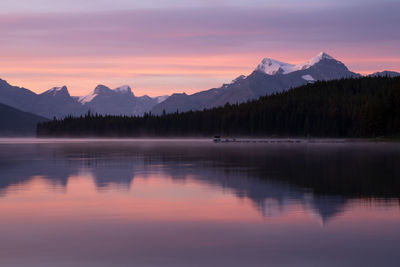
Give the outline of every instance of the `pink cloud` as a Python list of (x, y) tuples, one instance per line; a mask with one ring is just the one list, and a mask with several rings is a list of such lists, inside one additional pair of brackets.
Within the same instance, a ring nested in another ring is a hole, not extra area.
[(291, 8), (241, 8), (161, 9), (79, 14), (66, 13), (56, 14), (13, 14), (0, 16), (0, 54), (2, 61), (0, 68), (0, 76), (19, 85), (42, 91), (57, 84), (69, 84), (73, 94), (78, 95), (87, 93), (95, 83), (131, 83), (139, 86), (138, 91), (152, 95), (170, 93), (185, 90), (189, 92), (219, 86), (241, 74), (248, 74), (264, 56), (296, 63), (306, 60), (323, 49), (344, 62), (355, 71), (379, 70), (389, 68), (400, 71), (400, 52), (397, 48), (400, 44), (400, 36), (393, 33), (394, 27), (399, 24), (400, 5), (379, 3), (363, 5), (356, 9), (340, 8), (325, 8), (297, 11)]

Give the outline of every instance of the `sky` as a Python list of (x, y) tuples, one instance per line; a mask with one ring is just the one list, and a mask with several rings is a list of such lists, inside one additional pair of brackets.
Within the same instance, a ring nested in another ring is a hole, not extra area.
[(104, 84), (112, 88), (126, 84), (131, 86), (135, 94), (155, 96), (182, 92), (191, 93), (220, 86), (243, 74), (248, 75), (266, 57), (290, 63), (301, 63), (323, 51), (344, 63), (353, 71), (365, 74), (385, 70), (400, 71), (400, 0), (394, 0), (219, 0), (96, 0), (0, 0), (0, 77), (15, 85), (27, 88), (39, 93), (56, 86), (67, 85), (72, 96), (87, 95), (98, 84)]

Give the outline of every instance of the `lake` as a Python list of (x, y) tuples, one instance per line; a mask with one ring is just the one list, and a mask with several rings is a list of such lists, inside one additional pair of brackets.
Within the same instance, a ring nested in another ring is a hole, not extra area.
[(251, 266), (400, 266), (400, 144), (332, 141), (290, 143), (214, 143), (209, 140), (98, 140), (0, 139), (0, 263), (1, 267), (28, 266), (32, 267), (65, 266), (122, 266)]

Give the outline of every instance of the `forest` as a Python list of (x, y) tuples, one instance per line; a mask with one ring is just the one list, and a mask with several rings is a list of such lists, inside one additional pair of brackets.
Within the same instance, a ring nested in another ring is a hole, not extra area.
[(42, 137), (211, 137), (215, 135), (226, 137), (307, 137), (352, 137), (356, 138), (395, 137), (400, 136), (400, 77), (395, 78), (385, 77), (365, 77), (328, 81), (320, 81), (243, 103), (239, 104), (226, 104), (225, 106), (198, 111), (180, 112), (158, 115), (147, 113), (142, 116), (104, 116), (88, 112), (85, 116), (75, 117), (69, 116), (63, 119), (56, 119), (37, 124), (37, 136)]

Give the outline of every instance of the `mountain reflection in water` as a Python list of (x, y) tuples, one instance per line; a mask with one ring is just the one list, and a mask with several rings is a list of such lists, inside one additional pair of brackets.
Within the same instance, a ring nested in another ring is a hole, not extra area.
[[(330, 227), (330, 222), (343, 216), (344, 220), (354, 220), (354, 214), (359, 214), (360, 218), (368, 213), (368, 207), (378, 211), (390, 211), (397, 222), (399, 214), (400, 180), (400, 146), (396, 144), (341, 143), (262, 144), (216, 144), (206, 141), (83, 141), (76, 140), (65, 142), (0, 142), (0, 211), (7, 217), (7, 211), (19, 218), (29, 205), (41, 198), (43, 207), (43, 214), (53, 219), (63, 213), (72, 218), (80, 218), (74, 198), (83, 199), (92, 205), (97, 217), (81, 217), (93, 222), (104, 221), (112, 214), (122, 222), (129, 213), (136, 215), (128, 220), (157, 218), (166, 223), (171, 220), (180, 221), (205, 219), (226, 221), (227, 225), (233, 225), (242, 220), (257, 222), (251, 211), (243, 207), (247, 202), (264, 222), (275, 222), (272, 218), (280, 218), (276, 223), (282, 223), (289, 217), (295, 220), (305, 213), (325, 227)], [(50, 193), (56, 192), (71, 196), (61, 202), (59, 215), (52, 207), (53, 216), (45, 213), (46, 207), (58, 198)], [(18, 202), (21, 213), (14, 211), (10, 201), (18, 194), (22, 197)], [(188, 260), (176, 261), (172, 266), (198, 266)], [(204, 263), (217, 266), (220, 262), (227, 263), (225, 256), (221, 255), (221, 259)], [(142, 259), (141, 263), (150, 266), (166, 266), (149, 260)], [(132, 199), (118, 202), (124, 194), (132, 194)], [(252, 266), (263, 266), (262, 256), (259, 261), (255, 261)], [(240, 204), (234, 204), (228, 196), (233, 196)], [(21, 266), (8, 259), (9, 266)], [(6, 248), (7, 244), (1, 243), (0, 248)], [(219, 257), (209, 254), (210, 259)], [(110, 193), (116, 199), (108, 198)], [(30, 200), (22, 204), (25, 198)], [(159, 230), (158, 234), (167, 234)], [(394, 237), (400, 237), (397, 231)]]

